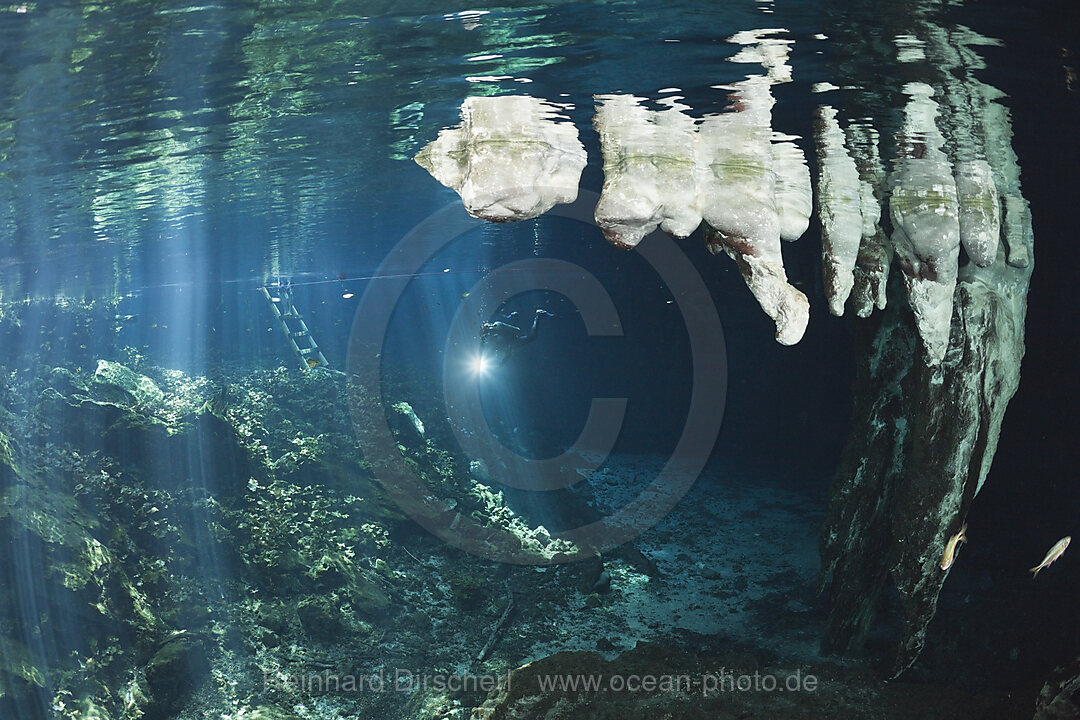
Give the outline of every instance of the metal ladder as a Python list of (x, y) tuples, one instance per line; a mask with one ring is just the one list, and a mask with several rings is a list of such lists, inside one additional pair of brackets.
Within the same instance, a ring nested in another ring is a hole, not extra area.
[(329, 367), (326, 359), (317, 344), (304, 320), (293, 303), (291, 292), (286, 287), (280, 286), (274, 287), (278, 294), (272, 295), (266, 286), (258, 288), (267, 301), (273, 314), (280, 324), (290, 345), (295, 352), (303, 370)]

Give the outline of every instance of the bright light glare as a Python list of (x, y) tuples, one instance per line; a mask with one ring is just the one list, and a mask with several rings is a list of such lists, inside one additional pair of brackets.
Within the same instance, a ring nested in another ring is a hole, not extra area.
[(474, 376), (481, 376), (486, 374), (491, 369), (491, 364), (485, 356), (478, 354), (471, 359), (470, 367)]

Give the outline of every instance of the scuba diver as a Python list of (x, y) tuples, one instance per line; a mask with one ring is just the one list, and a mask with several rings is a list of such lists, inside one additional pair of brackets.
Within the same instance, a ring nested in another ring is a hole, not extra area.
[[(534, 313), (532, 323), (528, 330), (524, 331), (519, 327), (508, 322), (497, 321), (483, 324), (480, 340), (482, 356), (489, 362), (495, 365), (503, 365), (514, 349), (535, 339), (538, 333), (538, 323), (541, 316), (554, 317), (554, 314), (538, 308)], [(515, 312), (506, 317), (506, 321), (511, 321), (519, 313)]]

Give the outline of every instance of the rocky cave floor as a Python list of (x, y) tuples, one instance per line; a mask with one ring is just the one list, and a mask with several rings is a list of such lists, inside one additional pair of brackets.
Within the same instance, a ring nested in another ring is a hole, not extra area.
[[(973, 668), (950, 668), (947, 648), (928, 648), (928, 671), (891, 684), (882, 681), (872, 658), (842, 661), (816, 652), (823, 615), (816, 590), (818, 530), (825, 502), (821, 482), (806, 490), (766, 465), (710, 466), (673, 511), (634, 541), (600, 559), (548, 567), (498, 565), (449, 548), (401, 516), (363, 465), (343, 405), (344, 379), (331, 373), (266, 370), (216, 382), (155, 368), (134, 354), (121, 363), (101, 361), (95, 369), (7, 373), (0, 389), (0, 532), (15, 551), (0, 560), (0, 710), (38, 706), (42, 717), (71, 718), (446, 718), (1030, 718), (1037, 688), (993, 689)], [(559, 542), (507, 511), (503, 494), (472, 479), (467, 464), (442, 450), (434, 400), (409, 399), (429, 427), (427, 438), (399, 433), (399, 442), (425, 479), (476, 513), (541, 548)], [(578, 489), (583, 502), (601, 511), (617, 506), (660, 467), (661, 458), (616, 456)], [(600, 688), (541, 690), (542, 681), (597, 676)], [(54, 649), (48, 663), (24, 638), (51, 632)], [(28, 595), (40, 599), (39, 629), (28, 628), (23, 612)], [(12, 581), (26, 571), (43, 580), (30, 591)], [(473, 683), (463, 690), (438, 686), (445, 675)], [(397, 690), (394, 676), (413, 678)]]

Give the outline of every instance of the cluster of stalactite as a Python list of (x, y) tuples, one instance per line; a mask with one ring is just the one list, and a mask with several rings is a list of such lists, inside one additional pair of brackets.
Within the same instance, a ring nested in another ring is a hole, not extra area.
[[(859, 368), (851, 434), (839, 468), (822, 537), (822, 588), (830, 594), (831, 611), (822, 646), (841, 653), (859, 649), (871, 625), (879, 595), (890, 580), (899, 593), (903, 625), (895, 672), (906, 670), (920, 653), (946, 572), (938, 564), (946, 540), (958, 531), (989, 470), (1006, 406), (1018, 386), (1033, 245), (1029, 207), (1022, 195), (1007, 110), (994, 100), (1001, 94), (974, 77), (981, 64), (976, 48), (988, 41), (965, 29), (944, 30), (921, 19), (913, 34), (895, 36), (896, 60), (911, 68), (894, 96), (903, 99), (902, 120), (889, 130), (865, 115), (848, 118), (830, 99), (845, 92), (829, 84), (816, 87), (823, 99), (815, 111), (816, 183), (795, 138), (772, 129), (773, 85), (791, 80), (790, 43), (782, 30), (749, 31), (728, 39), (741, 47), (731, 60), (759, 64), (765, 71), (729, 86), (731, 111), (695, 119), (679, 96), (648, 102), (633, 95), (598, 95), (594, 121), (603, 154), (604, 185), (593, 215), (606, 238), (616, 247), (631, 249), (656, 228), (683, 239), (701, 227), (709, 251), (730, 255), (763, 310), (775, 321), (777, 341), (789, 345), (802, 339), (809, 319), (809, 299), (787, 279), (781, 240), (797, 240), (807, 229), (814, 210), (820, 223), (823, 283), (828, 309), (834, 315), (878, 316), (870, 331), (857, 332)], [(470, 214), (497, 221), (532, 218), (559, 202), (574, 201), (585, 155), (572, 124), (544, 101), (506, 97), (466, 100), (461, 127), (445, 131), (416, 158), (441, 182), (459, 191)]]

